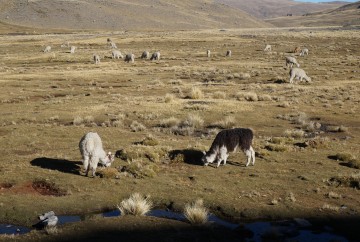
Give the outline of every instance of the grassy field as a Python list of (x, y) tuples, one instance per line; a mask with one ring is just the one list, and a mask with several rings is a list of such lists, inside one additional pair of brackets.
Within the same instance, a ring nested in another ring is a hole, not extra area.
[[(333, 31), (326, 29), (293, 28), (289, 29), (265, 29), (162, 32), (94, 32), (12, 35), (0, 35), (0, 134), (1, 150), (0, 177), (0, 222), (30, 226), (35, 223), (39, 214), (52, 210), (59, 214), (85, 214), (112, 209), (133, 192), (150, 195), (156, 207), (182, 211), (186, 203), (202, 198), (211, 212), (238, 222), (298, 217), (305, 218), (344, 220), (340, 225), (359, 224), (360, 200), (360, 121), (359, 106), (360, 32), (348, 30)], [(219, 167), (203, 167), (200, 161), (202, 151), (208, 149), (216, 134), (223, 128), (248, 127), (254, 130), (255, 137), (253, 146), (257, 154), (256, 166), (245, 167), (246, 156), (240, 152), (231, 154), (227, 165)], [(119, 153), (111, 168), (98, 170), (98, 177), (91, 178), (83, 176), (78, 141), (88, 131), (95, 131), (101, 136), (105, 150)], [(311, 83), (289, 84), (289, 70), (285, 66), (285, 59), (296, 46), (309, 48), (309, 56), (296, 57), (301, 66), (312, 79)], [(172, 228), (188, 226), (153, 218), (139, 219), (129, 218), (125, 221), (120, 218), (114, 220), (114, 224), (131, 224), (135, 227), (161, 223)], [(135, 53), (136, 59), (133, 64), (111, 59), (111, 50), (105, 42), (109, 36), (123, 53)], [(60, 236), (75, 233), (85, 227), (89, 229), (104, 222), (95, 220), (75, 225), (68, 225)], [(142, 60), (138, 58), (144, 50), (161, 52), (161, 61)], [(23, 238), (38, 240), (52, 238), (35, 231)], [(66, 41), (77, 47), (75, 54), (70, 54), (68, 49), (59, 46)], [(94, 53), (101, 55), (101, 63), (96, 65), (91, 61)], [(272, 52), (262, 52), (266, 44), (272, 44)], [(41, 52), (47, 44), (53, 46), (50, 53)], [(232, 57), (224, 57), (227, 49), (232, 50)], [(212, 57), (206, 58), (206, 49), (211, 49)]]

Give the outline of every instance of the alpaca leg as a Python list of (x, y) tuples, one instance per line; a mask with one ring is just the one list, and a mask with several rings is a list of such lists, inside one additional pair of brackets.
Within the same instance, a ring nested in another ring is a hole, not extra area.
[(95, 177), (95, 174), (98, 163), (98, 158), (96, 157), (92, 157), (92, 159), (90, 161), (90, 166), (89, 164), (91, 171), (92, 169), (92, 176)]
[(224, 158), (224, 165), (226, 165), (227, 157), (228, 159), (229, 154), (226, 154)]
[(88, 174), (89, 168), (89, 156), (84, 156), (83, 163), (84, 170), (85, 172), (85, 176), (89, 175)]
[(252, 153), (250, 149), (246, 150), (245, 149), (245, 153), (247, 157), (247, 162), (246, 167), (250, 164)]
[(252, 165), (256, 164), (255, 163), (255, 152), (252, 146), (250, 146), (251, 155), (252, 159)]

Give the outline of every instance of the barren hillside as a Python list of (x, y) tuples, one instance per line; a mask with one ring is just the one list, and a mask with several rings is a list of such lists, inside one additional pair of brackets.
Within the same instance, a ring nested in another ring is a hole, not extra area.
[(270, 25), (251, 16), (241, 10), (207, 0), (198, 0), (194, 1), (188, 0), (183, 1), (167, 0), (109, 0), (105, 1), (101, 0), (20, 0), (16, 1), (10, 0), (2, 0), (0, 6), (0, 20), (9, 23), (27, 26), (48, 28), (87, 29), (128, 30), (161, 30), (165, 29), (170, 30), (216, 28), (228, 28), (265, 27)]
[(240, 9), (254, 16), (262, 19), (267, 18), (273, 18), (282, 16), (286, 16), (288, 14), (297, 15), (301, 15), (312, 12), (318, 11), (322, 11), (328, 9), (333, 9), (342, 6), (347, 2), (341, 2), (341, 1), (329, 3), (313, 3), (297, 2), (290, 0), (254, 0), (250, 1), (246, 0), (215, 0), (215, 2), (222, 3), (226, 4), (226, 5)]
[(338, 8), (320, 12), (316, 12), (302, 16), (281, 17), (277, 18), (269, 19), (268, 22), (278, 27), (298, 27), (303, 26), (307, 27), (320, 26), (341, 26), (356, 25), (360, 25), (360, 1), (355, 3), (345, 5)]

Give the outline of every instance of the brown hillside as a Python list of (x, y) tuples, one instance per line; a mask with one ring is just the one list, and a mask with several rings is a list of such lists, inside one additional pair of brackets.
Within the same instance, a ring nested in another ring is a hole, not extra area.
[(0, 19), (8, 23), (34, 27), (51, 28), (80, 29), (135, 30), (165, 30), (197, 29), (212, 28), (237, 28), (260, 27), (267, 27), (271, 25), (269, 24), (250, 16), (239, 9), (235, 9), (225, 5), (206, 0), (186, 0), (182, 1), (170, 0), (154, 0), (150, 1), (142, 0), (109, 0), (105, 1), (95, 0), (20, 0), (16, 1), (10, 0), (3, 0), (0, 6)]
[(278, 27), (301, 27), (301, 26), (305, 27), (326, 26), (341, 26), (356, 25), (360, 25), (360, 2), (355, 2), (357, 3), (348, 4), (338, 8), (320, 12), (315, 12), (310, 14), (306, 14), (302, 16), (282, 17), (266, 20), (270, 23)]
[(290, 0), (254, 0), (250, 1), (246, 0), (215, 0), (215, 2), (223, 3), (229, 6), (241, 9), (246, 12), (254, 16), (262, 19), (279, 17), (284, 16), (288, 14), (297, 15), (302, 15), (310, 12), (321, 11), (328, 9), (333, 9), (341, 6), (345, 4), (345, 2), (319, 3), (313, 3), (297, 2)]

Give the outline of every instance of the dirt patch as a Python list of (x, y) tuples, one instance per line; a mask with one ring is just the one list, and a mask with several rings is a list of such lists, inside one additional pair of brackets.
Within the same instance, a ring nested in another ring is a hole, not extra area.
[(1, 183), (0, 186), (0, 190), (7, 189), (11, 189), (14, 185), (15, 184), (9, 183)]
[(42, 195), (47, 196), (65, 196), (66, 194), (67, 193), (63, 190), (57, 187), (55, 183), (50, 182), (43, 180), (34, 180), (32, 184), (32, 188)]

